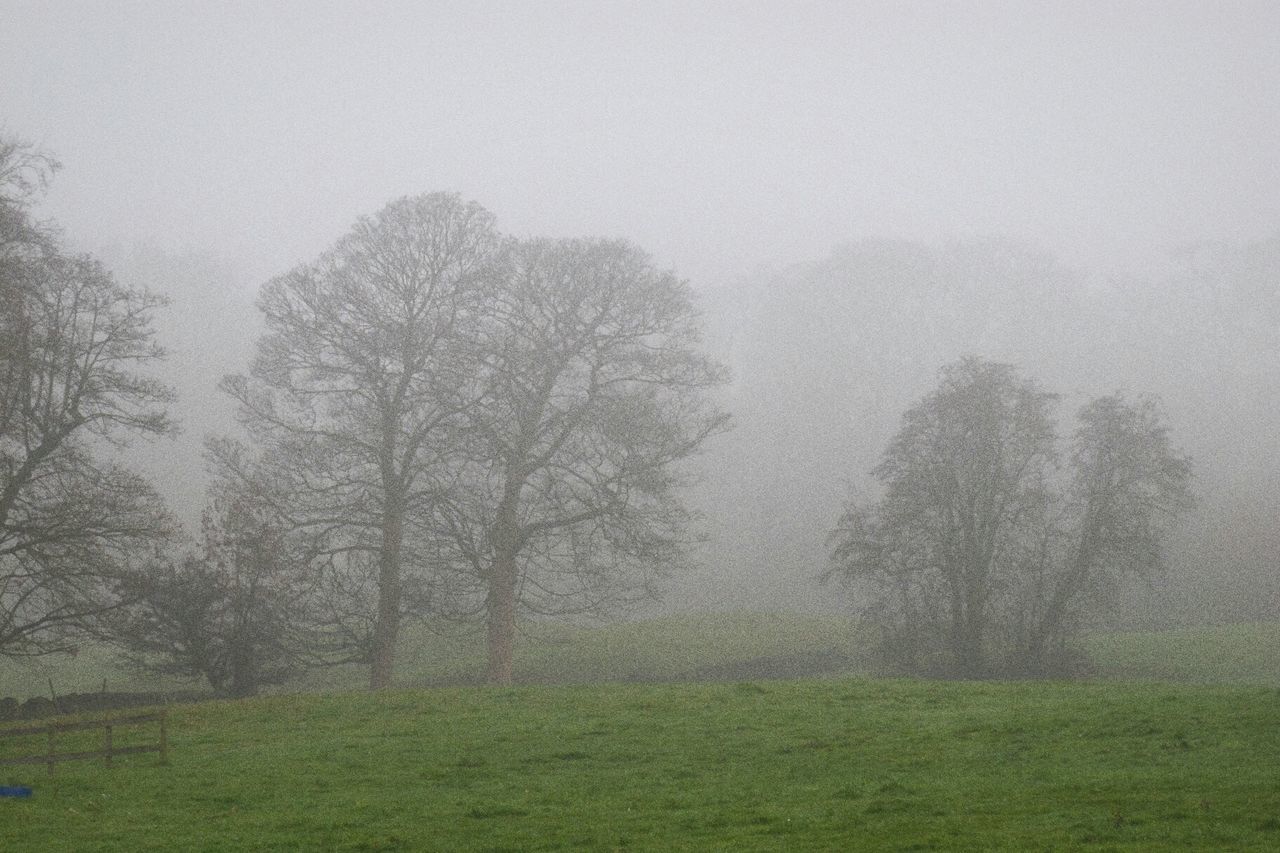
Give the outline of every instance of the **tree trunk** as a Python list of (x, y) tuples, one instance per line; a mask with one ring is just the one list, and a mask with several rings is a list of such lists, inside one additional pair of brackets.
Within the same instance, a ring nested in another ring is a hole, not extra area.
[(961, 627), (959, 641), (959, 647), (956, 651), (958, 675), (967, 678), (976, 678), (985, 675), (983, 657), (981, 629), (970, 613)]
[(403, 533), (403, 505), (398, 499), (388, 498), (384, 511), (382, 530), (383, 541), (379, 553), (378, 612), (374, 629), (370, 676), (370, 690), (382, 690), (391, 686), (394, 658), (398, 638), (401, 592), (400, 568)]
[(230, 672), (229, 694), (233, 698), (245, 698), (256, 694), (255, 654), (256, 650), (251, 626), (253, 590), (251, 585), (247, 588), (241, 586), (240, 566), (237, 564), (237, 579), (232, 601), (233, 630), (228, 649), (228, 661)]
[(230, 694), (232, 698), (246, 698), (256, 695), (258, 688), (256, 675), (253, 662), (243, 651), (233, 651), (233, 658)]
[(487, 680), (492, 685), (509, 686), (512, 682), (516, 611), (517, 558), (522, 546), (517, 510), (523, 482), (515, 465), (509, 464), (506, 472), (503, 496), (496, 509), (492, 531), (494, 553), (486, 598), (488, 665)]
[(959, 644), (956, 653), (959, 674), (966, 678), (979, 678), (987, 675), (984, 657), (985, 609), (982, 591), (971, 579), (960, 612), (961, 622), (958, 633)]
[(488, 623), (488, 667), (487, 680), (494, 685), (506, 686), (512, 683), (516, 601), (516, 561), (514, 551), (504, 550), (495, 555), (486, 603)]

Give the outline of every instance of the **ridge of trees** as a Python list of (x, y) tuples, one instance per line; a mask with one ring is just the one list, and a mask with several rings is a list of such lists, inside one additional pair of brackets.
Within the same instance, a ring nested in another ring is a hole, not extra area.
[[(35, 220), (31, 209), (59, 165), (53, 158), (18, 140), (0, 141), (0, 656), (69, 651), (83, 637), (111, 638), (140, 665), (203, 678), (224, 694), (246, 695), (312, 666), (360, 662), (375, 690), (392, 684), (400, 626), (405, 619), (468, 620), (485, 624), (490, 681), (509, 684), (518, 620), (531, 616), (611, 613), (657, 596), (663, 578), (689, 564), (696, 517), (682, 500), (691, 459), (729, 426), (712, 393), (727, 380), (726, 369), (701, 351), (700, 322), (687, 284), (623, 239), (511, 239), (482, 206), (445, 192), (404, 197), (365, 217), (317, 258), (265, 283), (258, 302), (266, 326), (247, 373), (224, 378), (248, 440), (211, 439), (206, 456), (215, 480), (199, 541), (184, 539), (151, 485), (116, 461), (115, 449), (134, 438), (169, 434), (171, 391), (146, 373), (163, 355), (150, 326), (163, 298), (118, 284), (94, 258), (69, 252), (56, 226)], [(886, 654), (905, 669), (971, 676), (1070, 672), (1071, 642), (1125, 580), (1158, 572), (1166, 527), (1189, 504), (1189, 464), (1172, 446), (1159, 405), (1112, 394), (1081, 407), (1076, 431), (1064, 441), (1052, 423), (1058, 399), (1008, 365), (970, 357), (944, 368), (938, 390), (910, 410), (873, 475), (885, 490), (880, 502), (848, 506), (834, 539), (830, 576), (848, 584), (884, 631)], [(925, 253), (907, 258), (926, 284), (892, 300), (903, 249), (869, 247), (853, 253), (860, 290), (884, 315), (857, 315), (870, 328), (916, 329), (920, 306), (937, 297), (956, 308), (954, 323), (934, 315), (930, 328), (987, 345), (999, 329), (989, 310), (944, 287), (948, 266)], [(1071, 276), (1040, 256), (1008, 251), (993, 268), (982, 247), (960, 251), (960, 280), (982, 281), (995, 268), (1044, 286), (1018, 293), (1027, 306)], [(1204, 291), (1274, 309), (1271, 279), (1243, 277), (1229, 255), (1202, 258)], [(833, 316), (824, 333), (854, 342), (816, 374), (846, 376), (849, 363), (897, 364), (898, 356)], [(949, 356), (928, 347), (912, 351), (917, 372)], [(822, 303), (817, 279), (792, 297)], [(1259, 311), (1257, 335), (1272, 335), (1273, 312)], [(788, 361), (776, 368), (784, 385), (799, 385)], [(1250, 249), (1274, 267), (1274, 245)]]
[(169, 434), (171, 391), (139, 370), (164, 357), (150, 326), (161, 297), (119, 285), (93, 258), (66, 253), (54, 226), (33, 220), (29, 208), (59, 164), (26, 143), (4, 140), (0, 153), (0, 655), (71, 650), (78, 636), (110, 637), (137, 665), (205, 679), (220, 692), (244, 696), (312, 665), (365, 662), (373, 689), (390, 686), (401, 620), (408, 617), (484, 618), (488, 625), (490, 681), (509, 683), (518, 613), (602, 612), (657, 595), (656, 579), (679, 566), (692, 535), (678, 466), (728, 425), (706, 392), (727, 380), (724, 368), (698, 352), (700, 330), (688, 286), (624, 240), (519, 240), (499, 234), (489, 211), (452, 193), (404, 197), (363, 218), (325, 253), (264, 285), (258, 302), (266, 328), (248, 373), (226, 377), (221, 388), (236, 402), (249, 444), (215, 438), (206, 444), (214, 484), (199, 543), (185, 542), (151, 485), (101, 452), (135, 436)]

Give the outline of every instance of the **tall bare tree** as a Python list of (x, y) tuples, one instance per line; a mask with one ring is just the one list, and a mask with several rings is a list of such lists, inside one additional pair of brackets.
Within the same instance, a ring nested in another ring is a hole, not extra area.
[(943, 369), (940, 388), (905, 414), (903, 424), (873, 474), (884, 486), (883, 498), (871, 505), (849, 505), (833, 538), (834, 552), (830, 574), (854, 583), (871, 598), (871, 614), (886, 630), (886, 651), (902, 666), (973, 677), (1001, 671), (1033, 675), (1062, 670), (1068, 655), (1067, 642), (1119, 577), (1152, 572), (1159, 564), (1162, 523), (1188, 504), (1189, 464), (1173, 449), (1154, 403), (1127, 404), (1120, 396), (1102, 397), (1082, 409), (1071, 455), (1071, 478), (1064, 484), (1058, 472), (1058, 439), (1052, 417), (1056, 397), (1018, 375), (1012, 366), (968, 357)]
[(65, 253), (55, 227), (32, 221), (28, 205), (33, 192), (46, 181), (54, 161), (18, 143), (0, 143), (0, 364), (0, 654), (34, 654), (66, 648), (68, 630), (92, 628), (96, 617), (120, 604), (118, 583), (142, 550), (172, 533), (172, 524), (151, 485), (111, 460), (108, 451), (137, 435), (162, 435), (173, 429), (165, 410), (172, 392), (141, 370), (164, 355), (152, 335), (151, 315), (164, 301), (152, 294), (121, 286), (92, 258)]
[(672, 274), (655, 269), (647, 254), (624, 242), (604, 240), (533, 240), (513, 246), (501, 287), (488, 307), (483, 345), (487, 365), (485, 395), (467, 414), (468, 462), (438, 514), (462, 565), (481, 583), (487, 620), (489, 681), (510, 683), (517, 613), (522, 608), (535, 613), (595, 612), (639, 596), (653, 596), (655, 578), (681, 562), (689, 515), (678, 500), (679, 464), (726, 427), (727, 419), (706, 393), (727, 378), (723, 368), (698, 352), (700, 332), (687, 285)]
[(320, 538), (319, 552), (345, 569), (372, 568), (377, 601), (367, 645), (372, 689), (389, 687), (403, 606), (406, 562), (419, 573), (427, 570), (425, 553), (411, 554), (414, 524), (428, 516), (440, 486), (433, 473), (456, 438), (459, 415), (475, 396), (477, 373), (472, 355), (478, 331), (478, 317), (499, 243), (489, 212), (454, 195), (437, 193), (399, 199), (357, 225), (318, 259), (266, 284), (258, 301), (267, 325), (249, 376), (227, 377), (223, 386), (239, 403), (241, 421), (264, 450), (264, 463), (292, 478), (294, 503), (286, 512), (295, 530)]
[(1070, 653), (1066, 645), (1093, 611), (1105, 606), (1117, 592), (1117, 583), (1126, 576), (1152, 579), (1163, 567), (1162, 540), (1169, 522), (1191, 506), (1190, 461), (1173, 448), (1157, 402), (1147, 397), (1132, 403), (1115, 393), (1091, 401), (1080, 410), (1071, 453), (1071, 481), (1062, 494), (1060, 514), (1028, 556), (1016, 612), (1010, 615), (1017, 668), (1027, 675), (1054, 671)]
[(884, 499), (872, 510), (851, 506), (837, 534), (835, 558), (842, 572), (881, 583), (897, 597), (905, 642), (914, 649), (923, 630), (944, 633), (954, 669), (964, 675), (982, 675), (986, 670), (993, 597), (1012, 570), (1025, 529), (1040, 522), (1046, 506), (1045, 480), (1055, 460), (1054, 435), (1049, 411), (1055, 397), (1016, 375), (1012, 366), (969, 358), (944, 368), (939, 389), (905, 414), (902, 427), (872, 474), (885, 485)]

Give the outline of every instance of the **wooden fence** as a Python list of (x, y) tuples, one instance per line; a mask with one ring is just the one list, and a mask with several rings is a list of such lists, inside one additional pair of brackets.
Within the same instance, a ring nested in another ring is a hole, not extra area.
[[(54, 771), (55, 764), (62, 761), (89, 759), (102, 757), (106, 766), (111, 767), (113, 756), (119, 756), (151, 752), (158, 752), (162, 763), (167, 763), (168, 755), (167, 732), (167, 711), (162, 711), (88, 721), (55, 722), (18, 728), (0, 730), (0, 739), (47, 734), (47, 750), (41, 754), (0, 758), (0, 765), (33, 764), (46, 764), (51, 775)], [(103, 729), (103, 749), (60, 753), (56, 751), (56, 736), (61, 733), (95, 729)], [(144, 724), (151, 722), (159, 722), (158, 739), (156, 743), (125, 746), (113, 746), (113, 730), (117, 728)]]

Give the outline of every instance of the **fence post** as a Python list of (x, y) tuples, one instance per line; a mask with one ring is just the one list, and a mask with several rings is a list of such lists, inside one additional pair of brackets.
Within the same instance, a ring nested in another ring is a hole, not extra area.
[[(46, 751), (12, 757), (0, 756), (0, 765), (45, 763), (50, 777), (55, 773), (56, 764), (64, 760), (102, 758), (106, 767), (113, 768), (116, 751), (114, 743), (114, 730), (117, 725), (128, 726), (159, 721), (158, 742), (132, 746), (126, 741), (119, 754), (126, 755), (147, 752), (159, 752), (161, 765), (168, 765), (168, 714), (166, 709), (156, 712), (96, 720), (71, 721), (59, 723), (55, 721), (32, 726), (23, 726), (13, 729), (0, 729), (0, 742), (10, 736), (33, 737), (45, 734), (47, 739)], [(103, 729), (102, 749), (93, 751), (58, 752), (57, 735), (59, 731), (84, 731)]]

